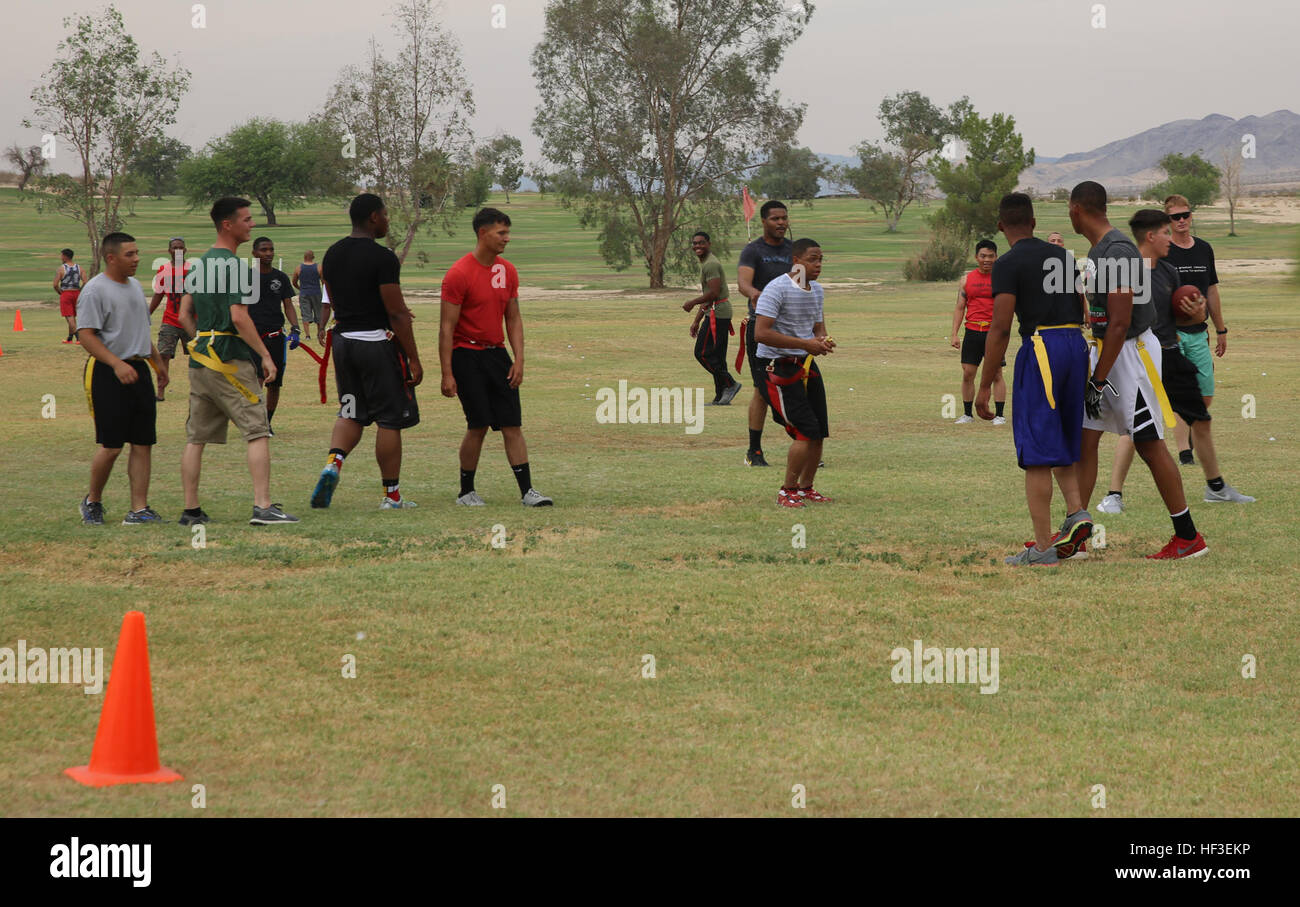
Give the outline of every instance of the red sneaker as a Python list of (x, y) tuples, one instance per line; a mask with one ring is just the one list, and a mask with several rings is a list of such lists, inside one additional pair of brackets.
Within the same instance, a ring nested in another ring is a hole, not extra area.
[(1198, 532), (1194, 540), (1183, 540), (1176, 535), (1156, 554), (1146, 556), (1149, 559), (1175, 559), (1194, 558), (1208, 553), (1209, 549), (1202, 535)]
[(783, 489), (778, 492), (777, 499), (777, 503), (783, 507), (794, 508), (801, 508), (805, 506), (804, 500), (797, 491), (789, 491)]
[[(1089, 555), (1086, 548), (1086, 542), (1080, 542), (1071, 554), (1066, 554), (1063, 546), (1057, 547), (1058, 557), (1062, 560), (1078, 559), (1079, 560), (1088, 559)], [(1036, 540), (1030, 540), (1024, 543), (1025, 548), (1034, 547)], [(1053, 535), (1052, 542), (1055, 542), (1059, 535)]]
[(804, 489), (799, 489), (798, 493), (806, 502), (813, 503), (831, 503), (833, 499), (821, 494), (811, 487)]

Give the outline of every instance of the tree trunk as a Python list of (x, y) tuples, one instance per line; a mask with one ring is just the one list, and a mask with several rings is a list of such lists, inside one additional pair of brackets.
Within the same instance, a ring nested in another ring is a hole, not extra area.
[(257, 200), (263, 209), (266, 220), (265, 226), (273, 227), (278, 225), (276, 219), (274, 206), (269, 199), (262, 196), (256, 196)]

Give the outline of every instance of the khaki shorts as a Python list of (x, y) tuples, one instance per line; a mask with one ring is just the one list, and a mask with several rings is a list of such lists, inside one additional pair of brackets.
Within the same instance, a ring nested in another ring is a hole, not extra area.
[(257, 402), (251, 402), (222, 374), (210, 368), (189, 368), (190, 383), (189, 414), (186, 425), (188, 443), (201, 444), (226, 444), (228, 423), (233, 422), (246, 442), (270, 436), (266, 407), (257, 370), (251, 361), (234, 360), (237, 364), (236, 379), (251, 392), (257, 395)]

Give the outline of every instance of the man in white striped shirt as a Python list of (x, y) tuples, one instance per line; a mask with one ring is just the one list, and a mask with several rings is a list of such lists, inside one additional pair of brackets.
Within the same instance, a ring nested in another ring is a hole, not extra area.
[(809, 503), (828, 503), (832, 500), (814, 490), (813, 483), (822, 454), (823, 441), (829, 435), (825, 388), (814, 357), (831, 353), (836, 345), (826, 332), (823, 309), (824, 290), (816, 280), (822, 270), (822, 249), (813, 239), (797, 239), (792, 248), (792, 271), (769, 282), (757, 300), (754, 331), (758, 366), (767, 372), (763, 391), (776, 422), (784, 427), (793, 440), (788, 454), (785, 480), (776, 500), (783, 507), (797, 508)]

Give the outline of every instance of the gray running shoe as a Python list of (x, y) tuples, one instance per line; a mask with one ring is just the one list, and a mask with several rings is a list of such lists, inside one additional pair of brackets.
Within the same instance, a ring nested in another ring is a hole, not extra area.
[(1121, 495), (1113, 494), (1107, 494), (1099, 504), (1098, 508), (1100, 512), (1108, 514), (1120, 514), (1124, 512), (1124, 508)]
[(1224, 488), (1217, 492), (1206, 486), (1203, 500), (1209, 503), (1222, 502), (1245, 503), (1252, 503), (1256, 501), (1254, 497), (1241, 494), (1233, 486), (1225, 484)]
[(464, 506), (486, 506), (486, 502), (478, 495), (476, 491), (471, 490), (471, 492), (460, 496), (456, 499), (456, 504)]
[(380, 505), (380, 510), (399, 509), (409, 509), (418, 507), (416, 503), (403, 498), (394, 501), (386, 495)]
[(88, 494), (80, 504), (80, 512), (82, 519), (83, 525), (104, 525), (104, 514), (103, 507), (101, 502), (88, 502)]
[(1071, 558), (1082, 543), (1090, 537), (1093, 523), (1090, 513), (1086, 510), (1082, 510), (1072, 516), (1067, 516), (1052, 543), (1062, 560)]
[(252, 517), (249, 521), (250, 525), (265, 525), (292, 524), (300, 522), (297, 517), (287, 514), (281, 509), (281, 505), (277, 503), (265, 508), (254, 506)]
[(521, 498), (521, 504), (528, 507), (553, 506), (553, 500), (541, 494), (531, 487)]
[(211, 521), (209, 516), (200, 507), (198, 515), (191, 515), (183, 512), (177, 523), (183, 526), (189, 526), (199, 524), (205, 524)]
[(1044, 552), (1038, 551), (1036, 547), (1031, 545), (1022, 549), (1016, 554), (1005, 558), (1004, 563), (1014, 566), (1059, 566), (1060, 560), (1055, 547), (1050, 547)]
[(157, 523), (161, 524), (163, 521), (160, 515), (151, 508), (147, 506), (140, 511), (130, 511), (122, 521), (122, 525), (140, 525), (152, 523)]
[(723, 391), (719, 398), (717, 405), (724, 406), (729, 405), (739, 392), (742, 386), (740, 381), (736, 381)]

